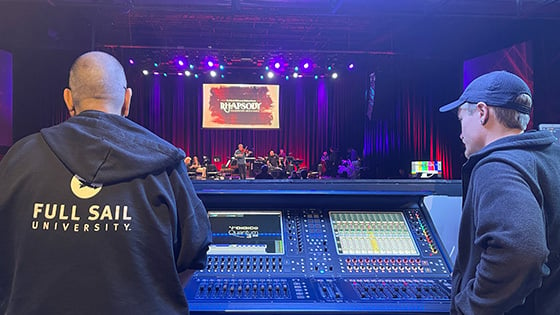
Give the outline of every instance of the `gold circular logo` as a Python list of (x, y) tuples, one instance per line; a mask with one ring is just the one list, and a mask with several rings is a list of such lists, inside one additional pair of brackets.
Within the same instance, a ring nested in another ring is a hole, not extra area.
[(102, 186), (101, 184), (89, 184), (87, 183), (77, 175), (73, 175), (70, 185), (72, 191), (76, 197), (83, 199), (88, 199), (93, 197), (98, 194), (101, 190)]

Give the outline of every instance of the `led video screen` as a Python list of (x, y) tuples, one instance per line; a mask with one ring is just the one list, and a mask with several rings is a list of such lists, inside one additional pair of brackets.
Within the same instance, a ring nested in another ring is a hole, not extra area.
[(242, 129), (276, 129), (280, 128), (279, 119), (279, 85), (217, 84), (203, 84), (203, 128)]

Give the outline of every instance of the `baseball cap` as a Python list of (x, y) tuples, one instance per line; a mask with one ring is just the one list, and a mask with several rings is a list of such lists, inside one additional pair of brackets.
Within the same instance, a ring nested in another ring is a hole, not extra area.
[(515, 100), (520, 94), (527, 94), (531, 97), (531, 92), (528, 86), (521, 78), (516, 75), (506, 71), (494, 71), (480, 76), (471, 82), (466, 88), (458, 100), (438, 108), (440, 112), (446, 112), (457, 108), (465, 102), (474, 103), (483, 102), (490, 106), (500, 107), (513, 109), (521, 113), (530, 114), (531, 108), (522, 104), (516, 103)]

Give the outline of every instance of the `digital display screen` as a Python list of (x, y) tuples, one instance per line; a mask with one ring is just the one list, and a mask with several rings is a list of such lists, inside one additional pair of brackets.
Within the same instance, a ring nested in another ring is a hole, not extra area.
[(539, 130), (546, 130), (551, 132), (556, 138), (558, 143), (560, 143), (560, 124), (540, 124), (539, 126)]
[(279, 120), (279, 85), (235, 84), (203, 84), (203, 128), (249, 129), (277, 129), (280, 127)]
[(419, 255), (419, 251), (414, 241), (410, 230), (402, 212), (376, 212), (330, 211), (329, 214), (330, 219), (338, 254), (343, 255)]
[(211, 244), (208, 253), (210, 255), (271, 255), (284, 254), (284, 249), (282, 219), (282, 215), (281, 211), (208, 211), (212, 230), (213, 244)]
[(442, 162), (440, 161), (412, 161), (411, 164), (411, 174), (414, 175), (419, 173), (428, 174), (442, 174)]

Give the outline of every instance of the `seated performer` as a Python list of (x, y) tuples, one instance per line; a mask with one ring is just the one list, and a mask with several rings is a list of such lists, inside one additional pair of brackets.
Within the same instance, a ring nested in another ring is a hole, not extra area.
[(206, 167), (205, 167), (201, 165), (197, 156), (194, 156), (190, 168), (189, 166), (189, 170), (194, 170), (197, 174), (200, 173), (202, 177), (202, 178), (206, 178)]
[(285, 168), (286, 164), (286, 158), (287, 156), (285, 151), (282, 147), (279, 151), (278, 155), (280, 164), (280, 167)]
[(270, 150), (267, 159), (267, 163), (269, 167), (274, 168), (279, 168), (280, 166), (279, 160), (279, 156), (275, 154), (274, 150)]

